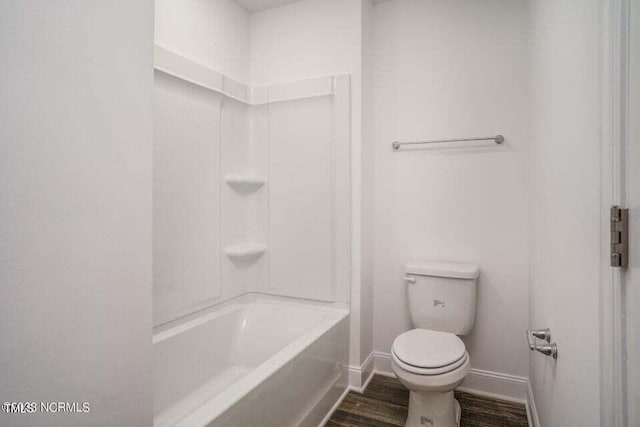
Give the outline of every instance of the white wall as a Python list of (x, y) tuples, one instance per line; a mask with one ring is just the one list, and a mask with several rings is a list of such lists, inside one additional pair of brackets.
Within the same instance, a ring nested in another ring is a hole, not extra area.
[(360, 34), (361, 6), (359, 0), (304, 0), (298, 2), (250, 14), (251, 37), (250, 41), (251, 83), (258, 86), (274, 84), (343, 73), (352, 73), (355, 82), (359, 82), (361, 65), (360, 61), (361, 41)]
[(351, 74), (351, 134), (352, 228), (351, 326), (350, 361), (358, 366), (367, 354), (361, 356), (360, 345), (360, 196), (361, 171), (360, 146), (362, 129), (361, 94), (361, 50), (362, 0), (304, 0), (298, 2), (254, 13), (250, 17), (251, 36), (250, 43), (251, 83), (259, 86), (344, 73)]
[[(396, 336), (411, 328), (402, 264), (415, 257), (430, 259), (477, 263), (480, 267), (476, 322), (472, 333), (464, 338), (474, 368), (527, 377), (527, 349), (523, 341), (528, 318), (528, 270), (527, 131), (528, 81), (525, 1), (507, 0), (453, 0), (395, 0), (374, 5), (373, 65), (375, 154), (374, 201), (374, 349), (388, 353)], [(415, 140), (488, 135), (505, 134), (506, 142), (501, 147), (488, 143), (452, 145), (393, 152), (390, 143), (395, 140)]]
[(152, 409), (150, 376), (151, 328), (151, 160), (152, 122), (151, 118), (153, 7), (152, 1), (139, 1), (123, 6), (113, 2), (3, 1), (0, 7), (0, 93), (0, 273), (1, 327), (0, 364), (0, 401), (47, 401), (90, 402), (90, 413), (9, 415), (0, 412), (0, 425), (78, 426), (97, 425), (150, 426)]
[(541, 425), (548, 427), (600, 425), (599, 410), (599, 337), (600, 219), (600, 62), (600, 1), (585, 1), (530, 1), (532, 96), (531, 121), (531, 280), (530, 327), (535, 328), (551, 327), (553, 340), (558, 344), (559, 358), (556, 362), (535, 352), (530, 355), (530, 380)]
[(155, 0), (155, 43), (165, 48), (241, 82), (248, 83), (249, 75), (249, 13), (233, 0)]

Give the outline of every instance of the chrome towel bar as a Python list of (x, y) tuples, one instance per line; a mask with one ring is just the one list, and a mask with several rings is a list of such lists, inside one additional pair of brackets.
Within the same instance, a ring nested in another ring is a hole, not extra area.
[(417, 141), (411, 141), (405, 142), (395, 141), (391, 144), (394, 150), (398, 150), (401, 146), (408, 145), (428, 144), (439, 143), (461, 142), (470, 141), (493, 141), (497, 144), (502, 144), (505, 139), (503, 135), (495, 135), (497, 136), (481, 137), (464, 138), (448, 139), (437, 140)]

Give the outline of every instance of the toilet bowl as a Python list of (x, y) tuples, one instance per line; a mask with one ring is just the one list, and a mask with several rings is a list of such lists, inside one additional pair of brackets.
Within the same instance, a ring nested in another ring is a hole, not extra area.
[(476, 265), (422, 261), (415, 261), (405, 265), (409, 309), (414, 329), (403, 333), (394, 340), (391, 350), (392, 369), (400, 381), (411, 392), (406, 427), (458, 427), (460, 423), (460, 407), (454, 396), (454, 389), (463, 382), (470, 369), (470, 358), (462, 341), (458, 336), (469, 333), (474, 325), (476, 298), (476, 284), (480, 269)]
[(402, 384), (410, 390), (409, 412), (406, 427), (421, 427), (425, 426), (440, 427), (454, 427), (459, 426), (460, 418), (460, 407), (454, 397), (453, 390), (462, 383), (470, 368), (470, 359), (463, 342), (454, 334), (424, 329), (414, 329), (398, 336), (392, 345), (392, 369)]

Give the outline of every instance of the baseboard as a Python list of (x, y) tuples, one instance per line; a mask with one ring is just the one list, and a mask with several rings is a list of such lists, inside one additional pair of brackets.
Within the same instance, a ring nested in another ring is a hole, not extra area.
[(388, 375), (390, 374), (386, 372), (378, 372), (376, 369), (376, 352), (371, 352), (360, 366), (356, 366), (352, 365), (348, 366), (348, 377), (349, 385), (324, 418), (320, 425), (320, 426), (324, 426), (338, 408), (348, 393), (352, 391), (362, 394), (375, 374)]
[[(540, 427), (532, 389), (528, 378), (472, 368), (463, 383), (458, 389), (459, 390), (494, 398), (516, 402), (525, 404), (530, 427)], [(365, 360), (361, 366), (349, 366), (349, 387), (327, 416), (325, 422), (329, 419), (349, 391), (362, 393), (374, 375), (396, 377), (391, 366), (391, 355), (388, 353), (373, 351)]]
[[(523, 403), (526, 403), (528, 399), (528, 378), (477, 369), (472, 368), (464, 382), (459, 388), (461, 390), (496, 398)], [(374, 366), (374, 371), (378, 374), (395, 377), (391, 367), (391, 354), (380, 352), (373, 352)]]
[(348, 385), (342, 394), (325, 416), (319, 426), (321, 427), (325, 425), (340, 405), (349, 392), (354, 391), (354, 392), (363, 393), (371, 380), (376, 373), (374, 369), (374, 358), (372, 352), (360, 366), (348, 366), (347, 370), (348, 372)]
[(389, 353), (385, 353), (376, 351), (373, 352), (374, 362), (374, 370), (379, 374), (386, 376), (395, 377), (395, 375), (392, 370), (391, 363), (391, 356)]
[(462, 384), (458, 389), (462, 391), (466, 391), (491, 397), (499, 398), (522, 403), (526, 403), (528, 396), (528, 378), (472, 368)]
[(540, 423), (538, 415), (534, 397), (530, 381), (527, 385), (527, 410), (528, 422), (530, 427), (540, 427)]
[(351, 365), (348, 369), (349, 373), (349, 387), (353, 390), (361, 393), (366, 387), (373, 376), (374, 370), (374, 353), (370, 353), (367, 357), (363, 363), (359, 366), (355, 366)]

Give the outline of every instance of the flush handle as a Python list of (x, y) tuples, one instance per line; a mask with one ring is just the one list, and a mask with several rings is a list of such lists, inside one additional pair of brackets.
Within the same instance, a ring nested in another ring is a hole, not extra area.
[(404, 276), (403, 279), (408, 282), (411, 283), (415, 283), (416, 281), (416, 279), (412, 277), (408, 276)]

